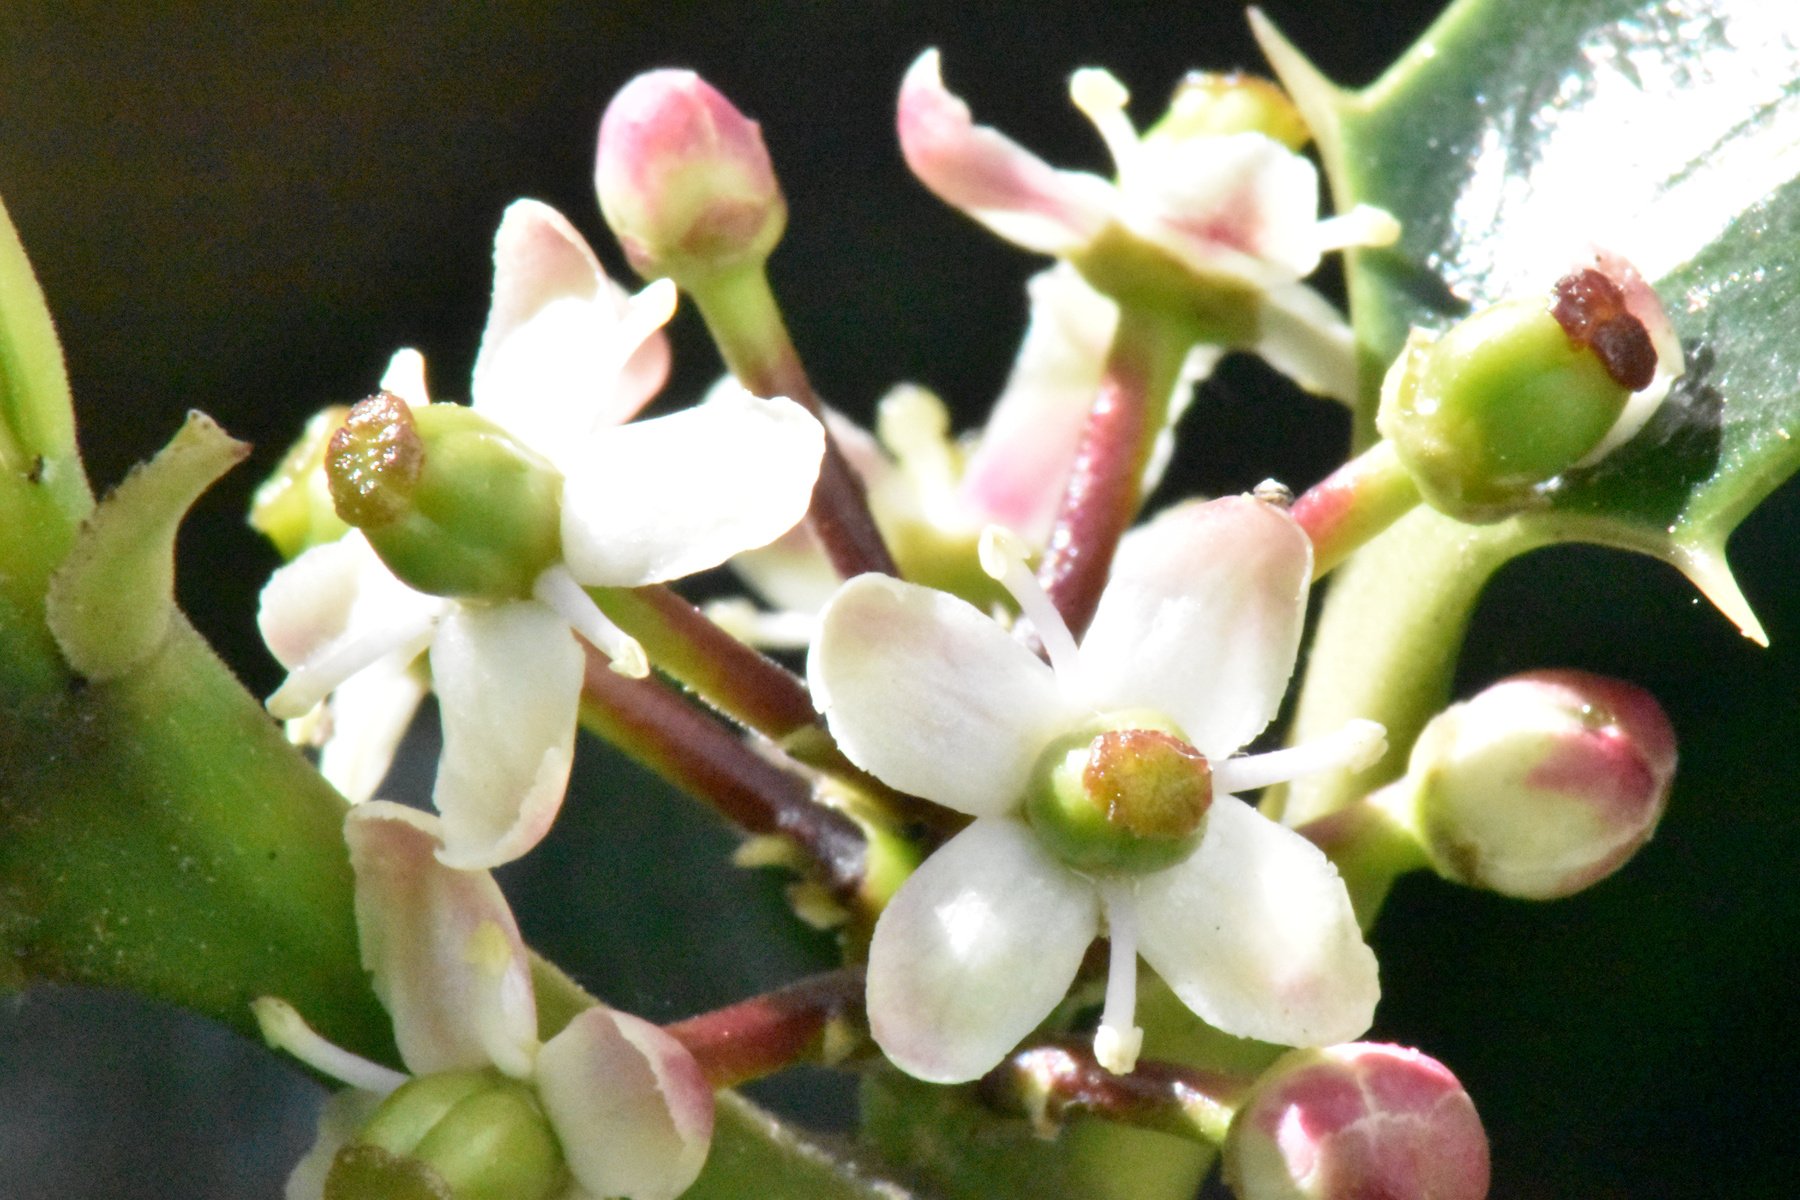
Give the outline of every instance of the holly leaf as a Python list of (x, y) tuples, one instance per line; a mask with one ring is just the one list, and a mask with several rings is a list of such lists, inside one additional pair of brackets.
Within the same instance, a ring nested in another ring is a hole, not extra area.
[(1593, 467), (1568, 473), (1542, 510), (1510, 522), (1521, 546), (1552, 540), (1585, 540), (1645, 552), (1677, 565), (1752, 639), (1767, 641), (1724, 562), (1724, 542), (1743, 517), (1800, 466), (1800, 338), (1794, 337), (1800, 278), (1800, 7), (1761, 0), (1713, 0), (1677, 5), (1650, 0), (1459, 0), (1377, 82), (1360, 91), (1342, 90), (1324, 79), (1259, 13), (1251, 16), (1265, 50), (1313, 126), (1340, 210), (1358, 202), (1378, 205), (1400, 218), (1404, 233), (1394, 248), (1353, 255), (1347, 276), (1366, 382), (1362, 429), (1370, 430), (1375, 386), (1412, 325), (1441, 329), (1472, 306), (1540, 288), (1587, 245), (1601, 245), (1633, 261), (1661, 295), (1686, 352), (1687, 374), (1640, 434)]

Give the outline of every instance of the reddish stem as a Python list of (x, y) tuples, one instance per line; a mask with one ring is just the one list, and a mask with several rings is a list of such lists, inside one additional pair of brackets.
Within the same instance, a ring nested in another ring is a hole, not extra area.
[[(828, 1053), (829, 1032), (834, 1024), (841, 1029), (861, 1028), (864, 982), (862, 967), (850, 967), (824, 974), (665, 1027), (694, 1055), (713, 1088), (731, 1087), (771, 1074), (802, 1061), (840, 1060), (842, 1053)], [(855, 1043), (829, 1047), (847, 1052)]]
[(785, 836), (805, 852), (834, 893), (845, 899), (855, 899), (864, 876), (867, 846), (862, 832), (850, 818), (814, 801), (809, 784), (758, 754), (732, 730), (694, 706), (679, 692), (656, 678), (632, 679), (612, 672), (604, 655), (589, 649), (583, 693), (583, 721), (642, 764), (710, 806), (735, 825), (752, 834)]
[(1017, 1052), (978, 1082), (979, 1095), (992, 1107), (1026, 1117), (1046, 1133), (1053, 1133), (1072, 1112), (1085, 1112), (1118, 1122), (1211, 1144), (1221, 1137), (1249, 1085), (1235, 1076), (1159, 1061), (1141, 1060), (1132, 1074), (1116, 1075), (1097, 1064), (1088, 1045), (1060, 1042), (1029, 1047)]
[(1143, 499), (1142, 479), (1156, 438), (1165, 423), (1170, 395), (1191, 340), (1183, 331), (1125, 308), (1106, 364), (1104, 376), (1069, 476), (1038, 577), (1072, 633), (1079, 638), (1090, 622), (1108, 577), (1119, 540), (1135, 518)]
[(1376, 536), (1420, 502), (1419, 492), (1388, 441), (1383, 440), (1350, 461), (1299, 497), (1289, 511), (1314, 542), (1314, 579), (1323, 577), (1356, 549)]

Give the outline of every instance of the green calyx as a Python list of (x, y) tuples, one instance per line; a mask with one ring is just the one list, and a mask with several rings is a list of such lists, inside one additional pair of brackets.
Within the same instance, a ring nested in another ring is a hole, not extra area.
[(336, 1156), (325, 1182), (324, 1200), (408, 1200), (416, 1196), (459, 1200), (540, 1200), (561, 1194), (569, 1181), (559, 1142), (531, 1087), (492, 1070), (469, 1070), (422, 1076), (402, 1085), (383, 1102), (357, 1137)]
[(1253, 346), (1260, 334), (1261, 288), (1232, 275), (1200, 273), (1161, 247), (1115, 221), (1069, 259), (1090, 286), (1126, 308), (1155, 314), (1185, 329), (1193, 341), (1241, 347)]
[(538, 575), (561, 558), (560, 532), (562, 477), (547, 461), (481, 415), (459, 405), (437, 404), (415, 409), (384, 392), (359, 403), (330, 440), (324, 466), (337, 516), (360, 529), (396, 577), (421, 592), (467, 599), (510, 599), (529, 597)]
[(1182, 861), (1196, 844), (1212, 799), (1211, 770), (1204, 756), (1187, 743), (1173, 723), (1153, 712), (1129, 711), (1108, 715), (1052, 741), (1041, 754), (1033, 772), (1024, 808), (1028, 821), (1057, 857), (1075, 869), (1140, 874), (1163, 869)]
[[(1591, 321), (1578, 298), (1571, 313), (1569, 290), (1561, 283), (1549, 306), (1539, 299), (1506, 301), (1476, 313), (1435, 339), (1415, 330), (1384, 383), (1377, 427), (1390, 440), (1428, 503), (1449, 515), (1470, 522), (1496, 520), (1542, 502), (1544, 487), (1593, 452), (1616, 422), (1632, 390), (1620, 377), (1635, 383), (1642, 375), (1644, 352), (1652, 370), (1656, 359), (1641, 326), (1627, 314)], [(1619, 349), (1617, 342), (1633, 342), (1633, 327), (1642, 347)]]

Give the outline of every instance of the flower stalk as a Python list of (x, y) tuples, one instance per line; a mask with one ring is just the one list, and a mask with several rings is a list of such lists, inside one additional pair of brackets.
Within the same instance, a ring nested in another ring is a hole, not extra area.
[(1161, 1061), (1141, 1060), (1132, 1074), (1118, 1075), (1099, 1064), (1089, 1045), (1056, 1042), (1020, 1049), (981, 1079), (977, 1087), (982, 1099), (997, 1110), (1026, 1117), (1043, 1136), (1053, 1136), (1071, 1115), (1083, 1113), (1213, 1146), (1223, 1141), (1235, 1110), (1249, 1088), (1248, 1081), (1226, 1074)]
[(1371, 540), (1420, 503), (1420, 493), (1389, 441), (1381, 440), (1296, 498), (1290, 512), (1314, 543), (1314, 580), (1324, 577), (1362, 545)]
[(863, 1009), (863, 973), (861, 967), (850, 967), (818, 975), (761, 995), (666, 1026), (665, 1030), (693, 1054), (710, 1084), (717, 1088), (734, 1087), (806, 1061), (836, 1066), (867, 1045), (867, 1032)]

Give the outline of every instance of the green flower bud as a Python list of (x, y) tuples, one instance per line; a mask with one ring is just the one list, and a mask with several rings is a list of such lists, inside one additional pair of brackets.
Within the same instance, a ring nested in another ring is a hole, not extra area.
[(1302, 116), (1284, 90), (1270, 80), (1238, 73), (1195, 72), (1187, 74), (1174, 91), (1166, 115), (1146, 133), (1145, 142), (1161, 139), (1184, 140), (1195, 137), (1222, 136), (1248, 132), (1260, 133), (1297, 151), (1310, 142), (1310, 132)]
[(392, 394), (382, 393), (356, 404), (326, 451), (326, 471), (337, 516), (361, 530), (395, 576), (419, 591), (458, 598), (504, 599), (529, 597), (538, 575), (561, 558), (561, 475), (543, 458), (471, 409), (446, 403), (413, 409)]
[(1195, 847), (1212, 798), (1211, 770), (1206, 758), (1186, 742), (1173, 724), (1156, 713), (1129, 711), (1112, 714), (1052, 741), (1041, 754), (1033, 772), (1024, 807), (1029, 822), (1055, 854), (1074, 869), (1147, 873), (1180, 863)]
[(401, 1086), (384, 1101), (354, 1141), (338, 1153), (326, 1178), (324, 1200), (411, 1200), (416, 1197), (438, 1200), (538, 1200), (562, 1194), (569, 1178), (558, 1141), (531, 1087), (491, 1070), (440, 1073), (416, 1078)]
[(337, 404), (315, 414), (272, 474), (255, 491), (249, 518), (251, 526), (268, 537), (285, 559), (292, 559), (311, 547), (337, 540), (349, 530), (347, 524), (337, 515), (324, 469), (328, 443), (349, 414), (349, 408)]
[(1416, 329), (1385, 380), (1377, 422), (1430, 505), (1465, 521), (1497, 520), (1541, 501), (1546, 485), (1593, 453), (1619, 418), (1631, 393), (1651, 383), (1658, 357), (1643, 322), (1629, 311), (1618, 284), (1590, 267), (1558, 280), (1548, 301), (1514, 299), (1477, 312), (1437, 338)]

